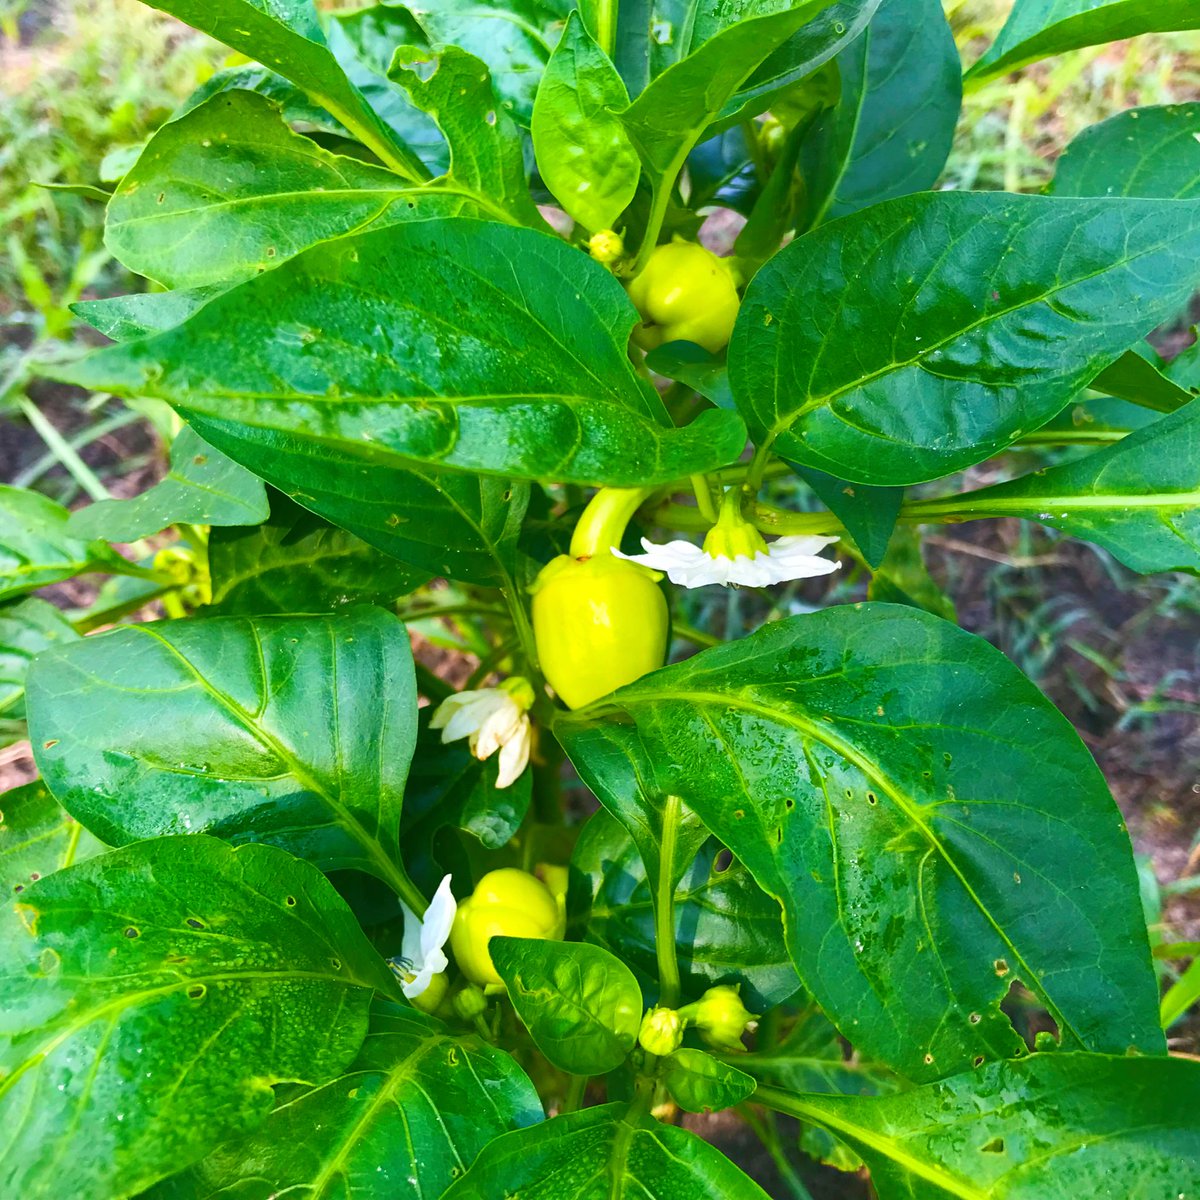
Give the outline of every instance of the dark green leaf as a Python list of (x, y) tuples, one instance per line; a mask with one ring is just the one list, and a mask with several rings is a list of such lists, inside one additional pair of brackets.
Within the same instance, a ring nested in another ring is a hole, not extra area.
[[(725, 465), (741, 452), (745, 432), (735, 413), (707, 412), (685, 429), (666, 428), (660, 400), (627, 359), (626, 343), (637, 315), (620, 284), (600, 265), (558, 239), (529, 230), (460, 219), (411, 223), (327, 243), (211, 301), (180, 326), (153, 337), (105, 349), (55, 373), (82, 386), (166, 399), (186, 411), (277, 433), (283, 449), (311, 446), (330, 459), (405, 468), (420, 463), (505, 476), (641, 486)], [(204, 425), (198, 430), (219, 448), (278, 485), (277, 479), (233, 451)], [(371, 487), (382, 491), (372, 466)]]
[[(757, 886), (743, 864), (729, 855), (714, 838), (706, 838), (697, 852), (683, 863), (683, 875), (673, 896), (677, 957), (685, 999), (697, 999), (709, 987), (723, 983), (740, 984), (745, 1002), (752, 1011), (762, 1012), (792, 995), (800, 985), (785, 948), (779, 904)], [(633, 969), (644, 989), (653, 995), (657, 985), (653, 898), (641, 858), (627, 831), (605, 810), (599, 811), (585, 825), (572, 855), (572, 866), (586, 878), (586, 893), (579, 904), (588, 939), (608, 948)]]
[(222, 1146), (186, 1173), (163, 1184), (151, 1194), (157, 1200), (205, 1200), (235, 1194), (242, 1200), (268, 1200), (286, 1193), (325, 1198), (350, 1193), (358, 1200), (421, 1200), (440, 1195), (496, 1136), (543, 1120), (542, 1108), (532, 1085), (510, 1056), (472, 1036), (452, 1035), (439, 1022), (409, 1008), (377, 1002), (365, 1044), (346, 1074), (322, 1086), (294, 1090), (254, 1134)]
[(949, 513), (966, 520), (997, 516), (1017, 516), (1040, 522), (1104, 547), (1133, 570), (1143, 573), (1171, 570), (1200, 571), (1200, 402), (1196, 402), (1131, 434), (1114, 445), (1070, 462), (985, 489), (919, 504), (917, 511), (944, 518)]
[(795, 463), (788, 463), (845, 527), (870, 566), (877, 567), (886, 554), (904, 498), (904, 489), (899, 487), (875, 487), (863, 484), (852, 484), (821, 471)]
[(0, 893), (8, 900), (25, 892), (33, 882), (56, 871), (104, 852), (104, 845), (62, 810), (40, 779), (0, 794)]
[(747, 290), (729, 348), (730, 381), (755, 441), (801, 463), (856, 482), (893, 485), (925, 481), (981, 461), (1048, 420), (1118, 356), (1188, 301), (1200, 272), (1200, 203), (1135, 199), (1073, 199), (1023, 195), (941, 192), (904, 197), (852, 215), (794, 240), (759, 271)]
[(35, 655), (56, 644), (78, 640), (79, 636), (72, 625), (54, 605), (35, 597), (0, 606), (0, 717), (21, 718), (24, 714), (23, 701), (26, 677), (30, 662)]
[(322, 106), (392, 168), (418, 183), (425, 176), (424, 168), (414, 154), (395, 135), (352, 84), (329, 49), (311, 0), (149, 0), (151, 6), (174, 16), (283, 75)]
[(67, 529), (69, 514), (64, 507), (37, 492), (0, 485), (0, 601), (88, 572), (121, 569), (127, 562), (104, 542), (83, 540), (69, 535)]
[(819, 118), (804, 148), (805, 180), (809, 190), (809, 225), (813, 226), (888, 199), (928, 189), (937, 181), (950, 150), (961, 105), (961, 67), (956, 45), (939, 0), (883, 0), (867, 27), (835, 60), (841, 77), (841, 97), (838, 105)]
[(1066, 196), (1133, 196), (1155, 198), (1200, 199), (1200, 156), (1196, 153), (1200, 134), (1200, 103), (1174, 106), (1153, 106), (1131, 109), (1090, 127), (1074, 139), (1059, 158), (1049, 192)]
[(625, 1119), (626, 1105), (617, 1103), (576, 1112), (496, 1139), (483, 1152), (472, 1169), (446, 1192), (441, 1200), (544, 1200), (729, 1200), (769, 1200), (765, 1193), (716, 1149), (688, 1131), (658, 1123), (646, 1117)]
[(1093, 389), (1159, 412), (1173, 412), (1191, 401), (1200, 390), (1200, 378), (1191, 390), (1164, 374), (1164, 365), (1155, 351), (1146, 343), (1139, 343), (1096, 377), (1089, 386)]
[(487, 945), (496, 969), (505, 983), (510, 1000), (540, 1050), (552, 1064), (569, 1073), (588, 1076), (604, 1074), (618, 1067), (635, 1045), (643, 1012), (642, 995), (634, 976), (627, 966), (607, 950), (589, 944), (511, 937), (493, 937)]
[(263, 481), (208, 444), (186, 425), (172, 444), (170, 452), (171, 467), (165, 478), (141, 495), (127, 500), (99, 501), (71, 514), (67, 528), (72, 535), (86, 539), (102, 537), (115, 542), (132, 542), (178, 523), (218, 526), (251, 525), (265, 520), (270, 513)]
[(391, 607), (397, 599), (428, 579), (427, 575), (383, 554), (350, 533), (330, 525), (276, 493), (269, 522), (257, 527), (213, 530), (207, 547), (212, 586), (211, 612), (222, 615), (260, 615), (272, 613), (323, 612), (359, 602)]
[(698, 1049), (680, 1048), (664, 1061), (663, 1080), (671, 1096), (682, 1109), (689, 1112), (719, 1111), (739, 1104), (754, 1092), (756, 1084), (754, 1078)]
[(43, 653), (31, 669), (27, 699), (34, 752), (47, 784), (69, 812), (114, 846), (163, 834), (206, 831), (235, 842), (273, 842), (326, 868), (358, 868), (395, 884), (402, 795), (416, 734), (416, 692), (408, 637), (395, 616), (366, 607), (334, 616), (236, 618), (166, 622), (122, 628)]
[(348, 130), (328, 112), (312, 100), (299, 88), (283, 76), (254, 62), (219, 70), (191, 93), (172, 115), (174, 120), (180, 118), (218, 94), (233, 90), (251, 91), (266, 97), (279, 106), (284, 120), (290, 124), (304, 124), (309, 130), (344, 136), (348, 136)]
[(730, 389), (724, 356), (716, 356), (691, 342), (672, 342), (656, 348), (647, 354), (645, 362), (649, 369), (668, 378), (682, 382), (721, 408), (731, 409), (735, 407)]
[(856, 1145), (871, 1168), (872, 1181), (880, 1200), (994, 1200), (1070, 1200), (1087, 1195), (1175, 1200), (1200, 1188), (1200, 1130), (1193, 1116), (1200, 1101), (1200, 1066), (1185, 1059), (1054, 1053), (998, 1063), (898, 1095), (875, 1098), (770, 1094), (768, 1102), (807, 1121), (815, 1121)]
[(1098, 45), (1151, 32), (1165, 32), (1200, 28), (1200, 10), (1193, 0), (1016, 0), (1011, 13), (993, 44), (966, 74), (969, 81), (981, 81), (1012, 71), (1025, 64), (1080, 48)]
[(893, 536), (885, 556), (877, 565), (868, 588), (868, 596), (871, 600), (902, 604), (921, 609), (950, 621), (956, 620), (956, 610), (954, 602), (931, 576), (925, 562), (921, 534), (914, 526), (907, 525), (897, 530)]
[(59, 1194), (67, 1177), (72, 1194), (122, 1200), (195, 1161), (220, 1141), (253, 1129), (271, 1112), (273, 1083), (295, 1080), (323, 1083), (346, 1068), (363, 1042), (373, 990), (394, 987), (388, 968), (370, 947), (347, 908), (318, 870), (270, 846), (232, 847), (207, 837), (178, 837), (143, 842), (53, 873), (28, 888), (1, 921), (0, 1064), (0, 1152), (7, 1195), (48, 1196)]
[(255, 92), (232, 90), (218, 94), (185, 115), (161, 127), (117, 189), (107, 213), (106, 245), (128, 268), (174, 288), (189, 288), (250, 278), (323, 241), (369, 227), (381, 227), (425, 217), (452, 215), (471, 205), (463, 195), (412, 186), (389, 170), (325, 151), (308, 138), (290, 131), (275, 103)]
[(648, 796), (680, 796), (783, 906), (785, 937), (802, 981), (840, 1029), (863, 1052), (913, 1078), (933, 1078), (969, 1068), (975, 1059), (1012, 1057), (1024, 1047), (999, 1005), (1018, 978), (1044, 1000), (1068, 1047), (1161, 1052), (1163, 1044), (1130, 844), (1102, 777), (1069, 724), (1003, 655), (978, 638), (915, 609), (856, 604), (777, 622), (738, 642), (709, 650), (620, 690), (609, 700), (559, 718), (554, 729), (583, 778), (611, 809), (633, 780)]
[(611, 61), (595, 42), (575, 12), (541, 79), (533, 112), (532, 136), (541, 178), (567, 214), (590, 232), (611, 228), (636, 194), (641, 161), (617, 113), (629, 104), (625, 86)]

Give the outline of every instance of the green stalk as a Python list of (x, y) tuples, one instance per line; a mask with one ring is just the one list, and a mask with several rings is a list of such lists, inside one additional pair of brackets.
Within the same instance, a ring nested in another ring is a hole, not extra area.
[(675, 1009), (681, 999), (681, 980), (677, 957), (674, 918), (674, 866), (682, 804), (678, 796), (668, 795), (664, 802), (658, 876), (655, 881), (654, 910), (655, 943), (660, 989), (659, 1006)]

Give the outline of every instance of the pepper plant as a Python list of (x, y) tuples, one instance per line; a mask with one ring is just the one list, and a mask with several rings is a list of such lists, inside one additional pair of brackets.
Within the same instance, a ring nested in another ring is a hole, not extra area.
[[(0, 1193), (16, 1197), (443, 1197), (447, 1200), (763, 1197), (760, 1186), (683, 1122), (682, 1113), (737, 1109), (801, 1197), (800, 1151), (869, 1179), (878, 1197), (1192, 1196), (1200, 1187), (1200, 1064), (1168, 1054), (1130, 841), (1104, 780), (1069, 724), (999, 651), (955, 626), (920, 561), (919, 530), (942, 523), (1018, 517), (1094, 543), (1135, 572), (1200, 569), (1200, 372), (1194, 352), (1168, 366), (1145, 341), (1200, 285), (1200, 105), (1119, 112), (1068, 146), (1047, 195), (937, 191), (966, 87), (1051, 55), (1137, 33), (1200, 27), (1193, 0), (1018, 0), (996, 43), (966, 72), (937, 0), (582, 0), (398, 3), (319, 14), (304, 0), (158, 0), (238, 54), (153, 135), (107, 201), (107, 246), (153, 289), (74, 308), (113, 343), (54, 371), (60, 379), (138, 402), (175, 434), (168, 477), (142, 496), (67, 512), (38, 494), (0, 488), (0, 585), (5, 717), (26, 722), (42, 778), (4, 797), (0, 1087)], [(28, 592), (87, 571), (112, 575), (93, 609), (72, 619)], [(694, 597), (722, 585), (758, 589), (745, 624), (696, 627)], [(821, 575), (850, 603), (814, 608), (788, 582)], [(474, 664), (454, 688), (429, 666), (429, 650)], [(701, 223), (723, 211), (725, 243), (701, 244)], [(165, 619), (132, 619), (157, 597)]]

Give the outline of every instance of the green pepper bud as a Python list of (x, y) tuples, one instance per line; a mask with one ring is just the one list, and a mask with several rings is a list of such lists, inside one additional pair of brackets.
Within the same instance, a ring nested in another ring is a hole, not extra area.
[(468, 984), (455, 994), (452, 1001), (453, 1010), (459, 1017), (466, 1021), (473, 1021), (487, 1010), (487, 1000), (482, 989), (472, 984)]
[(639, 1041), (645, 1052), (661, 1057), (673, 1053), (681, 1044), (686, 1023), (681, 1017), (680, 1013), (672, 1009), (656, 1007), (648, 1010), (644, 1015), (639, 1032)]
[(698, 1028), (705, 1041), (714, 1048), (726, 1051), (744, 1051), (745, 1047), (741, 1040), (744, 1033), (757, 1027), (755, 1015), (749, 1012), (741, 1001), (739, 987), (720, 985), (707, 990), (699, 1001), (680, 1010), (680, 1015)]

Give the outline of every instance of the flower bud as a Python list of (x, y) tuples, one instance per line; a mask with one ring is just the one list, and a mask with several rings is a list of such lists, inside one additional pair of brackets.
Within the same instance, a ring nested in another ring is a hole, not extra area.
[(610, 229), (597, 231), (588, 242), (588, 249), (591, 256), (597, 261), (605, 265), (611, 265), (623, 257), (625, 252), (623, 240), (619, 234)]
[(741, 1051), (745, 1049), (741, 1039), (747, 1028), (754, 1028), (755, 1016), (747, 1010), (741, 1000), (738, 987), (721, 985), (707, 990), (699, 1001), (680, 1010), (681, 1015), (697, 1027), (705, 1041), (715, 1048), (727, 1051)]
[(478, 1017), (483, 1015), (487, 1008), (487, 1000), (482, 990), (473, 984), (468, 984), (455, 994), (452, 1001), (453, 1010), (462, 1020), (473, 1021)]
[(645, 1052), (661, 1057), (673, 1053), (681, 1044), (686, 1023), (678, 1012), (672, 1009), (656, 1007), (648, 1010), (644, 1015), (639, 1032), (639, 1041)]

